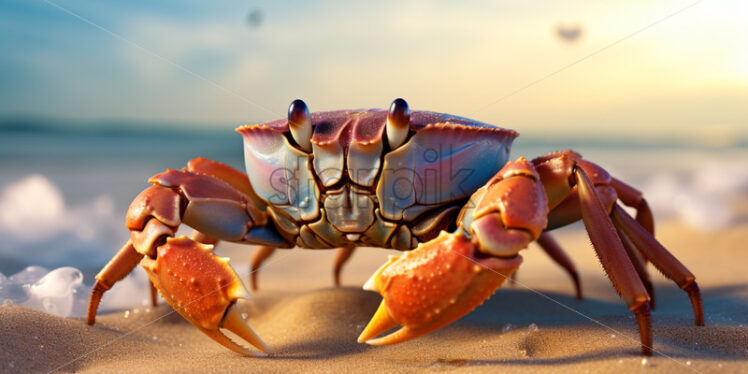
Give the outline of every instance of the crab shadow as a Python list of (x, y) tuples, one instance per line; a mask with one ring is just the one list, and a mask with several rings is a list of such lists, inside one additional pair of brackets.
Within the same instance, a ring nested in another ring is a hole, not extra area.
[[(733, 328), (748, 325), (748, 285), (737, 284), (703, 289), (704, 305), (707, 316), (707, 327), (693, 327), (692, 313), (688, 297), (677, 287), (658, 283), (658, 307), (653, 313), (655, 343), (672, 357), (748, 360), (748, 353), (740, 348), (744, 333)], [(492, 331), (499, 335), (507, 324), (522, 329), (533, 323), (545, 328), (578, 326), (583, 327), (596, 326), (610, 327), (638, 339), (635, 319), (622, 300), (613, 302), (588, 298), (580, 301), (570, 295), (550, 292), (539, 293), (515, 288), (504, 288), (478, 308), (451, 325), (422, 338), (445, 342), (458, 331), (470, 331), (482, 334)], [(370, 350), (381, 350), (385, 356), (391, 347), (374, 347), (356, 343), (356, 337), (376, 309), (381, 299), (378, 295), (353, 288), (314, 290), (300, 297), (323, 297), (333, 293), (358, 307), (344, 314), (339, 313), (339, 305), (315, 305), (315, 311), (321, 317), (331, 312), (333, 320), (328, 323), (349, 328), (318, 331), (313, 339), (291, 340), (275, 346), (277, 354), (273, 358), (281, 360), (311, 360), (331, 358), (364, 352)], [(532, 357), (528, 359), (507, 359), (485, 360), (485, 357), (439, 358), (428, 357), (416, 358), (423, 365), (461, 366), (465, 365), (506, 364), (537, 365), (582, 362), (610, 358), (639, 357), (639, 347), (632, 342), (631, 349), (594, 349), (590, 352), (561, 357)], [(699, 346), (693, 344), (694, 335), (708, 328), (715, 338)], [(544, 346), (563, 343), (543, 342)], [(421, 344), (415, 340), (404, 344)]]

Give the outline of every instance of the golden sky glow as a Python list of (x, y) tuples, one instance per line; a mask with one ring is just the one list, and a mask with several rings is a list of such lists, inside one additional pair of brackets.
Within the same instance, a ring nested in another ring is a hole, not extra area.
[[(136, 2), (131, 5), (62, 1), (58, 4), (144, 48), (142, 50), (43, 3), (24, 13), (25, 21), (11, 12), (27, 6), (10, 0), (10, 21), (0, 31), (3, 40), (11, 40), (12, 54), (0, 58), (0, 72), (18, 77), (0, 91), (0, 114), (27, 114), (69, 118), (125, 118), (223, 124), (263, 121), (283, 116), (290, 100), (301, 97), (315, 110), (387, 106), (394, 97), (405, 97), (414, 109), (426, 109), (463, 115), (537, 135), (583, 134), (624, 136), (631, 139), (664, 138), (726, 146), (748, 135), (748, 1), (705, 0), (496, 104), (485, 106), (693, 3), (689, 1), (533, 2), (412, 2), (354, 3), (341, 1), (257, 3), (264, 17), (260, 27), (249, 29), (244, 18), (250, 9), (245, 3), (215, 5), (193, 2), (157, 6)], [(581, 25), (581, 37), (571, 44), (555, 35), (558, 24)], [(217, 85), (207, 82), (163, 60), (169, 60)], [(260, 104), (265, 110), (253, 106), (244, 99)]]

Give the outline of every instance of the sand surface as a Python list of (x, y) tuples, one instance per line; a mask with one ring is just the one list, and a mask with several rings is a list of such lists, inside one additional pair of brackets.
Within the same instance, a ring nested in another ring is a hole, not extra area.
[[(723, 231), (704, 233), (672, 222), (659, 225), (657, 237), (695, 273), (702, 290), (707, 327), (693, 327), (691, 307), (684, 292), (651, 269), (656, 283), (657, 310), (653, 312), (655, 355), (643, 362), (634, 318), (607, 281), (583, 232), (578, 227), (561, 231), (556, 236), (574, 259), (581, 273), (585, 301), (574, 300), (570, 279), (534, 246), (524, 252), (525, 262), (519, 272), (519, 286), (505, 286), (481, 307), (452, 325), (421, 338), (394, 346), (374, 347), (356, 343), (356, 338), (379, 304), (380, 297), (359, 287), (392, 251), (365, 248), (357, 251), (343, 274), (345, 288), (331, 288), (331, 251), (278, 251), (260, 274), (260, 287), (247, 310), (252, 328), (277, 352), (272, 358), (244, 358), (213, 342), (174, 313), (168, 305), (100, 315), (96, 327), (88, 327), (82, 319), (57, 317), (23, 307), (0, 307), (0, 373), (31, 372), (254, 372), (410, 372), (427, 371), (476, 372), (748, 372), (748, 222)], [(233, 265), (244, 275), (251, 248), (225, 244), (217, 251), (232, 258)]]

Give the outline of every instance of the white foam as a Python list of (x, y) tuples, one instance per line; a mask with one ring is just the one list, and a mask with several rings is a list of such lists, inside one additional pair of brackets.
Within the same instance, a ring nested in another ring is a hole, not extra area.
[(55, 185), (42, 175), (33, 174), (10, 184), (4, 188), (0, 196), (0, 228), (18, 238), (25, 240), (41, 240), (53, 234), (64, 222), (65, 205), (61, 192)]
[(31, 303), (35, 303), (34, 307), (49, 313), (62, 316), (68, 316), (72, 315), (75, 297), (74, 289), (82, 284), (83, 279), (83, 275), (78, 269), (70, 267), (61, 267), (45, 274), (43, 277), (28, 287), (29, 299), (25, 305), (32, 306)]
[(55, 267), (65, 264), (83, 268), (98, 267), (110, 258), (127, 238), (128, 233), (124, 226), (122, 214), (117, 214), (112, 197), (105, 195), (95, 196), (89, 201), (83, 204), (67, 207), (60, 189), (44, 176), (33, 174), (20, 179), (4, 187), (0, 194), (0, 235), (3, 239), (0, 243), (0, 256), (23, 262)]
[(30, 266), (15, 274), (10, 276), (9, 280), (16, 283), (25, 284), (29, 284), (34, 282), (40, 279), (50, 271), (44, 267), (38, 266)]
[[(98, 268), (108, 261), (127, 239), (128, 233), (124, 226), (122, 214), (117, 212), (112, 198), (106, 195), (95, 196), (89, 201), (83, 204), (68, 206), (59, 188), (47, 178), (38, 174), (31, 174), (4, 187), (0, 194), (0, 236), (4, 238), (0, 243), (0, 256), (22, 262), (41, 264), (55, 270), (40, 266), (30, 266), (19, 272), (8, 277), (0, 275), (0, 305), (14, 304), (27, 306), (60, 316), (84, 316), (93, 279), (84, 284), (84, 277), (79, 268)], [(147, 276), (140, 269), (119, 282), (104, 296), (100, 307), (102, 311), (122, 309), (141, 305), (148, 300), (149, 290)], [(76, 266), (59, 267), (64, 264)]]
[[(22, 305), (63, 317), (81, 317), (85, 315), (91, 286), (83, 283), (84, 276), (78, 269), (71, 267), (62, 267), (51, 271), (37, 266), (31, 266), (9, 277), (0, 276), (0, 305)], [(104, 296), (100, 305), (100, 311), (111, 311), (146, 305), (149, 301), (149, 288), (146, 274), (142, 270), (135, 272), (119, 282)]]
[(705, 230), (715, 230), (724, 228), (736, 222), (739, 214), (733, 207), (737, 199), (748, 197), (748, 169), (743, 162), (720, 160), (705, 160), (685, 174), (665, 173), (656, 174), (641, 186), (642, 191), (652, 207), (657, 218), (674, 217), (698, 229)]

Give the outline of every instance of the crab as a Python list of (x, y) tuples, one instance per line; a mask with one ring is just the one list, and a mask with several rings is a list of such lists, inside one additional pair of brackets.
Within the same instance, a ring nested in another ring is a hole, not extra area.
[[(652, 284), (645, 266), (650, 262), (689, 295), (696, 325), (704, 324), (702, 301), (694, 275), (654, 238), (653, 215), (641, 193), (572, 150), (553, 152), (532, 160), (509, 158), (511, 144), (518, 135), (515, 131), (448, 114), (410, 110), (405, 100), (395, 99), (388, 110), (347, 110), (311, 113), (303, 100), (292, 101), (286, 119), (238, 127), (243, 138), (247, 175), (222, 163), (202, 158), (193, 159), (181, 170), (169, 169), (148, 179), (152, 185), (135, 197), (125, 218), (132, 237), (98, 274), (89, 301), (87, 324), (93, 325), (101, 296), (139, 264), (146, 270), (154, 288), (184, 318), (215, 341), (240, 354), (260, 357), (272, 351), (252, 330), (240, 311), (249, 294), (227, 259), (213, 255), (213, 247), (220, 240), (260, 246), (252, 259), (252, 288), (256, 288), (257, 270), (276, 248), (339, 249), (333, 272), (337, 285), (341, 268), (356, 247), (383, 247), (405, 252), (399, 256), (391, 256), (364, 285), (364, 289), (379, 292), (384, 299), (357, 341), (375, 345), (393, 344), (416, 338), (450, 324), (480, 305), (513, 275), (523, 260), (519, 253), (534, 241), (573, 278), (577, 297), (581, 298), (579, 278), (572, 262), (548, 231), (582, 220), (606, 274), (637, 319), (643, 355), (652, 355), (652, 325), (650, 311), (655, 304)], [(259, 350), (258, 352), (230, 339), (220, 329), (231, 331)], [(196, 229), (191, 237), (175, 235), (181, 223)], [(633, 218), (620, 204), (636, 210)], [(398, 326), (402, 327), (386, 336), (379, 336)]]

